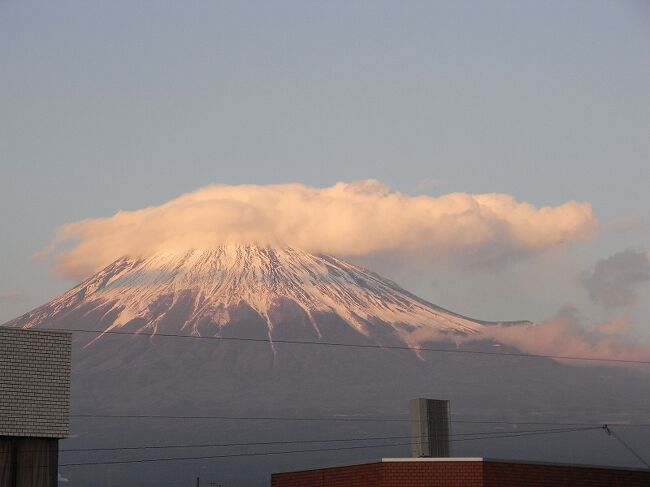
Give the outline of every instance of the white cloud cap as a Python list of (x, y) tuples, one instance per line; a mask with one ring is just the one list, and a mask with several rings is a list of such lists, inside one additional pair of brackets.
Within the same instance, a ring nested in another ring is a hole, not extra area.
[(65, 275), (83, 277), (124, 255), (139, 256), (161, 251), (211, 247), (229, 243), (294, 246), (310, 252), (352, 256), (394, 251), (421, 252), (430, 257), (443, 257), (459, 253), (522, 254), (542, 251), (592, 236), (598, 226), (589, 204), (572, 201), (553, 207), (536, 207), (506, 194), (479, 194), (453, 193), (437, 197), (423, 195), (413, 196), (394, 191), (379, 181), (366, 180), (353, 183), (338, 183), (330, 187), (321, 188), (298, 184), (256, 185), (212, 185), (178, 197), (164, 204), (133, 211), (120, 211), (111, 217), (82, 220), (59, 227), (54, 241), (44, 253), (58, 252), (56, 270)]

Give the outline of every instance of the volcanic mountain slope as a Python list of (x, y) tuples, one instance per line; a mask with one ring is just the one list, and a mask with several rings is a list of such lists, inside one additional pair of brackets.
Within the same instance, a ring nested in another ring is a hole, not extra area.
[[(474, 336), (463, 347), (492, 352), (495, 343), (480, 334), (490, 323), (464, 318), (420, 299), (380, 276), (334, 257), (312, 255), (296, 249), (227, 245), (219, 248), (158, 254), (140, 258), (121, 258), (60, 297), (6, 324), (10, 326), (142, 332), (136, 335), (73, 333), (72, 410), (76, 413), (98, 415), (94, 418), (73, 417), (69, 448), (155, 444), (187, 445), (325, 438), (358, 438), (408, 435), (408, 422), (363, 422), (364, 417), (404, 417), (411, 397), (451, 398), (455, 414), (479, 420), (520, 419), (586, 423), (614, 420), (647, 422), (649, 389), (647, 375), (620, 369), (574, 367), (544, 359), (486, 354), (422, 353), (420, 357), (408, 350), (280, 344), (285, 341), (354, 343), (388, 345), (419, 344), (433, 339), (435, 349), (454, 349), (449, 337)], [(147, 469), (148, 463), (107, 466), (107, 470), (61, 467), (72, 486), (172, 487), (186, 482), (187, 468), (163, 462)], [(205, 461), (200, 475), (225, 480), (224, 485), (268, 486), (268, 471), (305, 468), (315, 457), (292, 455)], [(612, 451), (590, 437), (577, 436), (540, 446), (538, 459), (612, 462)], [(318, 455), (317, 463), (346, 463), (368, 460), (368, 455), (391, 456), (409, 454), (406, 447), (367, 450), (344, 450)], [(520, 457), (522, 444), (505, 442), (488, 450), (470, 450), (469, 443), (459, 443), (458, 455)], [(247, 417), (263, 417), (256, 421), (155, 419), (156, 415)], [(357, 418), (362, 421), (318, 422), (265, 421), (264, 417), (308, 417)], [(260, 341), (171, 338), (163, 334), (254, 338)], [(141, 419), (100, 418), (100, 414), (144, 415)], [(75, 453), (63, 453), (65, 463), (90, 460)], [(477, 431), (474, 423), (461, 430), (460, 434)], [(130, 450), (118, 458), (133, 459)], [(583, 457), (573, 457), (575, 452), (590, 452)]]
[(331, 256), (315, 255), (293, 248), (266, 248), (253, 246), (231, 245), (212, 249), (162, 253), (143, 258), (122, 257), (62, 296), (6, 324), (28, 328), (43, 326), (65, 327), (66, 323), (82, 323), (85, 328), (105, 331), (125, 328), (132, 331), (176, 333), (198, 336), (227, 334), (229, 325), (252, 312), (266, 324), (266, 330), (254, 329), (255, 337), (264, 334), (272, 340), (278, 337), (277, 323), (290, 321), (292, 316), (308, 323), (315, 339), (334, 338), (323, 317), (335, 315), (351, 328), (349, 332), (379, 342), (415, 344), (410, 337), (418, 331), (455, 335), (479, 334), (487, 323), (470, 319), (435, 306), (407, 292), (394, 283), (362, 268)]

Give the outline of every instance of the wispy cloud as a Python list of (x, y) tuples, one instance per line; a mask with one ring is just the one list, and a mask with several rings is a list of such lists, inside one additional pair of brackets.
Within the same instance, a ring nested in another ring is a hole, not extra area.
[[(650, 361), (650, 343), (637, 340), (631, 332), (633, 325), (626, 317), (620, 317), (612, 321), (590, 325), (582, 323), (576, 310), (570, 307), (566, 307), (558, 312), (554, 317), (544, 322), (518, 325), (501, 325), (487, 326), (481, 334), (462, 337), (454, 337), (454, 341), (460, 344), (464, 342), (490, 339), (504, 345), (512, 346), (530, 354), (591, 358)], [(449, 339), (437, 333), (420, 330), (410, 336), (411, 343), (416, 344), (429, 340), (433, 341)], [(590, 361), (583, 362), (571, 360), (569, 363), (576, 365), (602, 365), (602, 362)]]
[(592, 270), (584, 277), (583, 282), (592, 300), (608, 308), (617, 307), (633, 304), (637, 298), (635, 289), (639, 284), (650, 281), (650, 252), (633, 250), (625, 250), (598, 261)]
[[(486, 330), (486, 334), (499, 342), (516, 347), (527, 352), (535, 354), (592, 358), (601, 358), (623, 360), (635, 360), (650, 361), (650, 343), (645, 343), (634, 340), (629, 332), (633, 327), (631, 322), (625, 317), (620, 317), (612, 321), (591, 325), (582, 324), (575, 310), (569, 308), (560, 311), (556, 316), (549, 320), (541, 323), (521, 326), (501, 326), (491, 327)], [(574, 362), (581, 365), (603, 365), (596, 362)]]
[(434, 198), (426, 195), (414, 196), (394, 191), (375, 179), (352, 183), (338, 183), (331, 187), (321, 188), (297, 184), (221, 186), (209, 186), (181, 196), (161, 205), (134, 211), (121, 211), (110, 217), (84, 220), (61, 226), (47, 252), (59, 251), (56, 269), (65, 275), (82, 277), (125, 255), (138, 256), (160, 251), (210, 247), (231, 243), (293, 246), (308, 251), (347, 256), (360, 256), (380, 252), (422, 252), (432, 259), (465, 253), (479, 253), (487, 249), (489, 254), (530, 254), (591, 237), (598, 226), (589, 204), (572, 201), (553, 207), (536, 207), (506, 194), (477, 194), (453, 193)]

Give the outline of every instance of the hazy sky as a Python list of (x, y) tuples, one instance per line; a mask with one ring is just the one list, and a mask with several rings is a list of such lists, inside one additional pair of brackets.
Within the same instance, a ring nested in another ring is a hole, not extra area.
[(548, 319), (564, 306), (577, 307), (587, 324), (627, 316), (641, 333), (650, 337), (650, 169), (650, 3), (643, 1), (586, 1), (310, 2), (133, 2), (0, 1), (0, 322), (17, 316), (77, 283), (50, 273), (51, 259), (34, 259), (32, 255), (49, 244), (57, 228), (69, 222), (158, 205), (209, 184), (259, 184), (296, 182), (318, 187), (373, 178), (405, 194), (504, 193), (536, 207), (561, 205), (571, 200), (590, 203), (600, 231), (588, 240), (488, 265), (459, 259), (402, 258), (396, 253), (355, 258), (434, 303), (483, 319)]

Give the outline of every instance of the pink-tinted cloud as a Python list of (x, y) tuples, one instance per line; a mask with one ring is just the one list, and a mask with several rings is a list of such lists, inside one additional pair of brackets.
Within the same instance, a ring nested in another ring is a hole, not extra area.
[[(514, 346), (524, 351), (534, 354), (624, 360), (650, 361), (650, 343), (634, 341), (627, 332), (632, 328), (632, 324), (625, 318), (621, 317), (611, 322), (592, 326), (582, 326), (574, 314), (563, 312), (552, 319), (536, 325), (514, 326), (508, 327), (498, 326), (487, 330), (487, 335), (502, 343)], [(577, 365), (602, 365), (602, 363), (587, 361), (583, 362), (571, 360)]]
[[(623, 316), (609, 322), (587, 325), (582, 324), (575, 310), (568, 308), (562, 310), (552, 319), (537, 324), (507, 325), (487, 326), (481, 334), (453, 338), (461, 346), (463, 342), (481, 340), (493, 340), (504, 345), (512, 346), (524, 352), (539, 355), (592, 358), (623, 360), (650, 361), (650, 342), (644, 342), (634, 338), (631, 332), (633, 328), (632, 323)], [(411, 335), (410, 340), (412, 344), (448, 339), (438, 334), (428, 334), (421, 330)], [(575, 365), (603, 365), (604, 362), (567, 360), (566, 362)], [(650, 367), (643, 365), (640, 369), (650, 373)], [(635, 368), (635, 364), (613, 363)], [(610, 361), (607, 365), (613, 365)]]
[(553, 207), (536, 207), (505, 194), (479, 194), (453, 193), (435, 198), (427, 195), (413, 196), (394, 191), (378, 181), (369, 180), (353, 183), (340, 183), (324, 188), (295, 184), (222, 186), (209, 186), (181, 196), (161, 205), (134, 211), (121, 211), (107, 218), (93, 218), (72, 223), (59, 228), (53, 243), (46, 251), (58, 253), (56, 268), (61, 274), (78, 277), (85, 276), (124, 255), (137, 256), (163, 251), (210, 247), (231, 243), (292, 246), (311, 252), (350, 256), (360, 256), (380, 252), (421, 252), (434, 259), (461, 253), (479, 253), (485, 249), (502, 254), (522, 254), (540, 252), (575, 241), (590, 238), (598, 227), (589, 204), (572, 201)]

